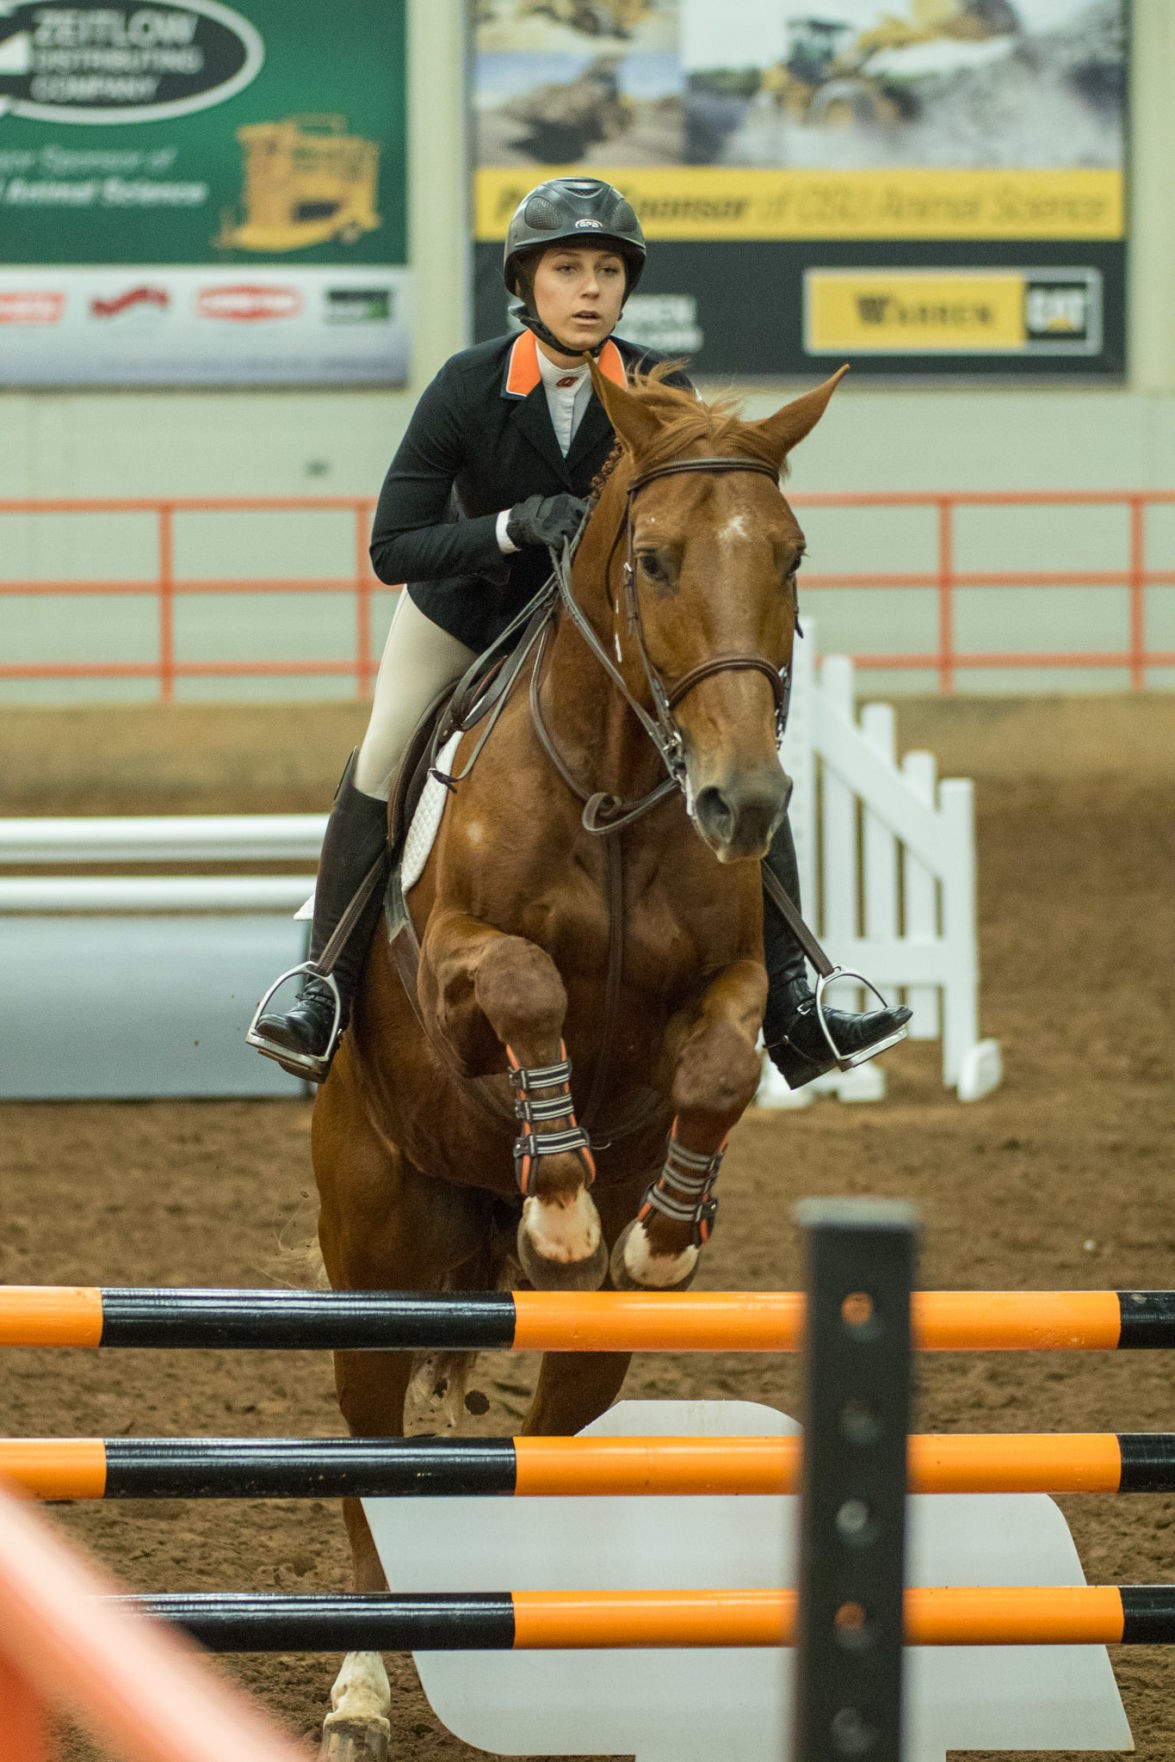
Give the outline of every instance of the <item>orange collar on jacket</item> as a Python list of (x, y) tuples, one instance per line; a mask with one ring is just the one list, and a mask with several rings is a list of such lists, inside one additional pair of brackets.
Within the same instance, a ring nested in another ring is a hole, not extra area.
[[(537, 339), (531, 331), (523, 330), (514, 343), (510, 353), (503, 395), (521, 398), (528, 396), (541, 381)], [(610, 338), (604, 345), (598, 357), (598, 364), (605, 377), (621, 385), (626, 385), (626, 374), (623, 359), (615, 343)]]

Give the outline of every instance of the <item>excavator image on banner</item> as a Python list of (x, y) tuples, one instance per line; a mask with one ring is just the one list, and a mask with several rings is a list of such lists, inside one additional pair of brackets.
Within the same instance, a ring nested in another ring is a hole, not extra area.
[(544, 15), (591, 36), (605, 34), (623, 38), (631, 36), (639, 23), (654, 10), (654, 0), (517, 0), (517, 16)]
[(910, 0), (908, 18), (886, 12), (875, 27), (854, 35), (853, 25), (825, 17), (795, 17), (788, 20), (787, 59), (764, 72), (760, 88), (797, 122), (836, 128), (913, 119), (918, 102), (903, 80), (903, 73), (924, 72), (925, 52), (932, 45), (980, 45), (1015, 36), (1021, 25), (1011, 0)]
[(236, 131), (244, 153), (243, 220), (230, 210), (223, 215), (217, 247), (282, 253), (335, 240), (351, 245), (383, 223), (376, 209), (379, 144), (346, 132), (346, 118), (338, 115), (299, 115), (276, 122), (245, 125)]

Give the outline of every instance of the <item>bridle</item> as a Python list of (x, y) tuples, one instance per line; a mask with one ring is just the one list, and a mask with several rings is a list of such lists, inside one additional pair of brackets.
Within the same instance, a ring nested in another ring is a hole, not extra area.
[(561, 554), (552, 553), (555, 579), (568, 615), (657, 749), (668, 773), (666, 780), (636, 802), (622, 803), (602, 792), (590, 796), (572, 777), (543, 722), (539, 698), (541, 655), (531, 673), (530, 704), (536, 731), (562, 777), (585, 804), (582, 820), (585, 830), (602, 836), (632, 822), (678, 788), (688, 797), (684, 740), (672, 711), (704, 679), (725, 671), (746, 670), (761, 672), (769, 681), (775, 702), (777, 741), (784, 737), (790, 694), (790, 671), (755, 653), (718, 654), (700, 663), (670, 684), (666, 682), (650, 658), (636, 584), (633, 520), (634, 496), (648, 484), (660, 478), (687, 472), (723, 473), (738, 471), (765, 475), (778, 485), (778, 470), (765, 462), (739, 457), (716, 456), (670, 460), (636, 475), (627, 486), (625, 519), (626, 557), (623, 574), (628, 631), (634, 636), (652, 700), (652, 715), (635, 697), (574, 596), (571, 581), (572, 548), (566, 541)]

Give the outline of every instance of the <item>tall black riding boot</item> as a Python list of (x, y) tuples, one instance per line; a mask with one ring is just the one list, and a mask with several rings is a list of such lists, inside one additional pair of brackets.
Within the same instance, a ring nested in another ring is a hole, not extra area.
[[(316, 885), (310, 952), (311, 962), (318, 961), (370, 871), (387, 848), (387, 804), (356, 789), (353, 782), (357, 753), (353, 752), (341, 778), (325, 833)], [(325, 979), (307, 976), (299, 999), (284, 1013), (262, 1014), (249, 1032), (248, 1043), (295, 1075), (319, 1083), (327, 1075), (337, 1039), (334, 1033), (336, 1006), (334, 992)], [(359, 975), (383, 902), (383, 878), (375, 883), (333, 965), (332, 975), (339, 992), (339, 1033), (347, 1026)]]
[[(804, 954), (791, 929), (768, 895), (764, 895), (764, 949), (770, 990), (763, 1025), (763, 1038), (769, 1056), (793, 1091), (833, 1068), (838, 1063), (822, 1027), (815, 995), (809, 982)], [(824, 1005), (823, 1017), (841, 1058), (854, 1064), (862, 1063), (904, 1038), (911, 1011), (902, 1005), (856, 1015)], [(776, 833), (765, 862), (799, 909), (800, 902), (798, 867), (790, 824), (785, 817)]]

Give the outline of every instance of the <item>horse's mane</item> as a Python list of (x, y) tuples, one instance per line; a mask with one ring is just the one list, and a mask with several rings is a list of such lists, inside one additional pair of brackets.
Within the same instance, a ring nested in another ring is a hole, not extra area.
[[(673, 360), (657, 362), (649, 371), (638, 373), (629, 384), (630, 393), (651, 405), (661, 423), (650, 444), (641, 447), (634, 460), (635, 467), (644, 470), (686, 453), (695, 443), (704, 442), (714, 453), (758, 458), (776, 464), (775, 449), (763, 438), (756, 427), (741, 418), (742, 401), (734, 393), (720, 393), (709, 405), (698, 398), (693, 390), (667, 383), (667, 376), (683, 371), (684, 362)], [(626, 450), (619, 437), (592, 485), (593, 495), (598, 496)]]

